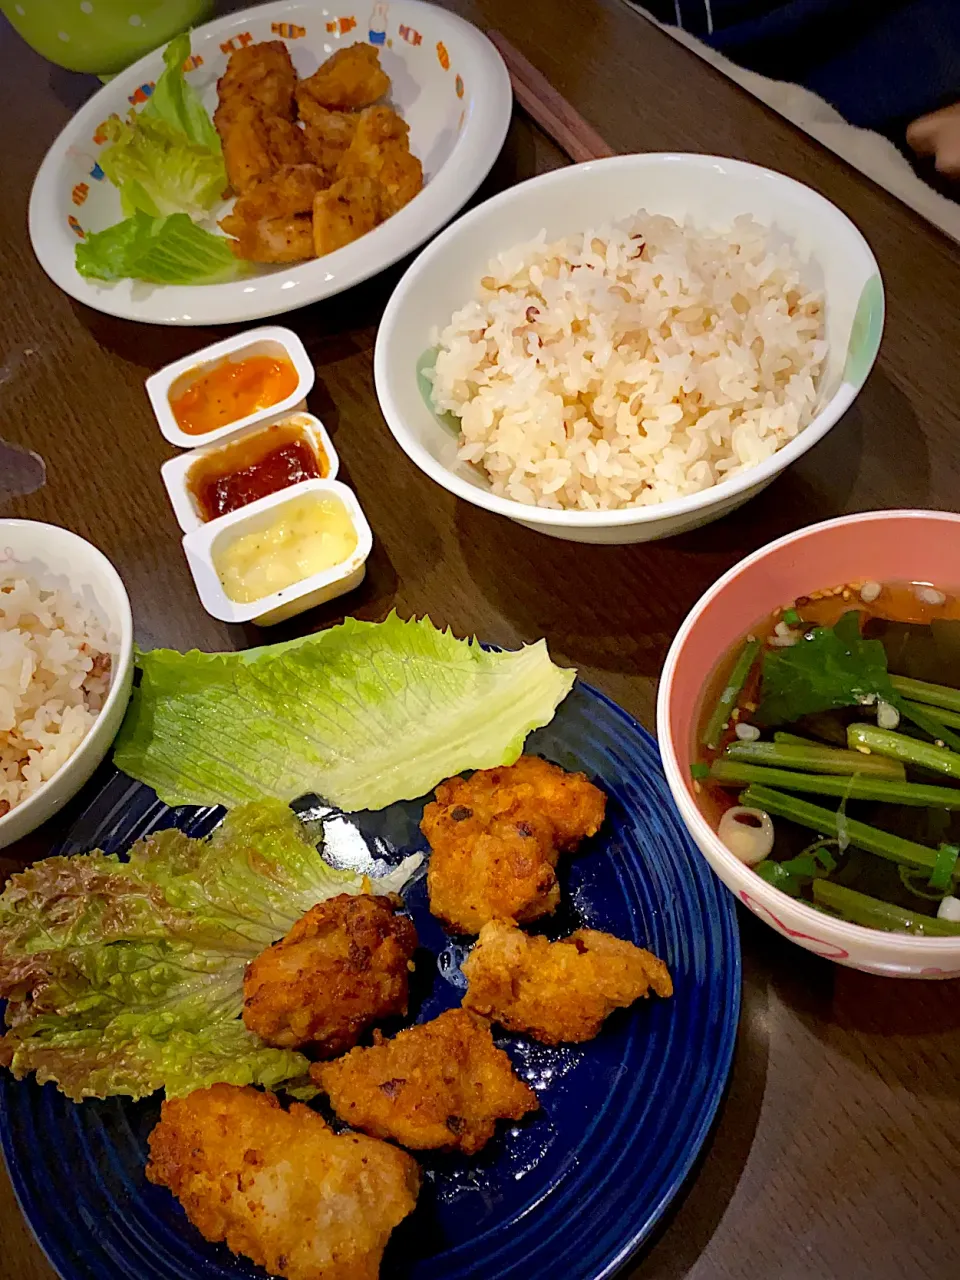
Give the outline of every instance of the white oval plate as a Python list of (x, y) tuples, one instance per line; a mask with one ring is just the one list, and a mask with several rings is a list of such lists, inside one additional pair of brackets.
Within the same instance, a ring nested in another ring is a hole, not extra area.
[(355, 10), (325, 9), (314, 3), (282, 1), (214, 20), (192, 32), (192, 56), (198, 63), (188, 74), (212, 114), (217, 102), (216, 85), (233, 47), (253, 41), (285, 39), (299, 74), (309, 76), (335, 49), (363, 40), (377, 45), (392, 83), (391, 100), (409, 124), (411, 149), (424, 164), (425, 189), (405, 208), (360, 240), (325, 257), (301, 263), (259, 268), (255, 274), (234, 282), (201, 286), (163, 286), (128, 280), (108, 284), (85, 279), (76, 272), (73, 253), (79, 237), (112, 224), (121, 218), (119, 195), (98, 169), (98, 126), (114, 112), (122, 116), (147, 98), (163, 67), (161, 49), (151, 53), (99, 90), (62, 131), (40, 166), (30, 199), (29, 226), (34, 252), (47, 275), (70, 296), (101, 312), (144, 322), (174, 325), (202, 325), (244, 322), (284, 313), (340, 292), (380, 272), (424, 243), (456, 214), (490, 170), (503, 144), (513, 104), (509, 78), (499, 53), (481, 32), (460, 18), (419, 0), (378, 3), (366, 0)]

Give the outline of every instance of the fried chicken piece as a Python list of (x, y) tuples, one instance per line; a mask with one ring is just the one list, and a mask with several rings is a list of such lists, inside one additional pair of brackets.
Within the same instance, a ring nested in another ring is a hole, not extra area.
[(490, 819), (486, 830), (457, 832), (455, 813), (472, 812), (463, 805), (445, 809), (435, 804), (427, 806), (421, 826), (432, 847), (427, 875), (430, 911), (457, 933), (476, 934), (490, 918), (502, 917), (528, 922), (553, 912), (559, 904), (560, 892), (555, 869), (557, 853), (550, 841), (523, 814), (523, 809), (514, 809)]
[(328, 189), (317, 194), (313, 206), (313, 233), (315, 254), (319, 257), (343, 247), (375, 228), (381, 220), (381, 188), (372, 178), (343, 178)]
[(303, 135), (310, 157), (324, 172), (331, 184), (336, 181), (340, 164), (354, 137), (360, 117), (355, 114), (329, 110), (314, 103), (309, 99), (304, 100), (310, 106), (300, 114), (304, 124)]
[(223, 154), (229, 182), (235, 193), (243, 193), (255, 183), (271, 176), (284, 166), (301, 165), (310, 161), (311, 155), (304, 133), (296, 124), (279, 116), (265, 115), (257, 105), (247, 103), (239, 107), (228, 128), (223, 131)]
[(555, 911), (560, 899), (555, 869), (560, 853), (573, 850), (582, 838), (595, 834), (603, 821), (606, 796), (581, 774), (570, 774), (538, 757), (523, 756), (513, 766), (475, 772), (469, 779), (453, 778), (438, 786), (435, 801), (425, 807), (421, 828), (432, 849), (427, 872), (431, 911), (459, 933), (477, 933), (490, 920), (499, 918), (528, 922)]
[(398, 895), (342, 894), (317, 905), (299, 919), (286, 936), (251, 962), (245, 973), (243, 1019), (246, 1026), (268, 1044), (287, 1049), (313, 1043), (323, 1057), (331, 1057), (352, 1047), (365, 1029), (375, 1021), (407, 1012), (409, 972), (418, 942), (415, 926), (408, 917), (397, 914), (403, 904)]
[(226, 71), (217, 84), (219, 103), (214, 116), (214, 124), (224, 141), (239, 111), (246, 106), (254, 106), (262, 115), (279, 117), (292, 122), (295, 117), (294, 95), (297, 84), (297, 76), (287, 47), (281, 39), (248, 45), (231, 52)]
[(311, 213), (315, 195), (325, 187), (325, 177), (320, 167), (310, 163), (283, 166), (268, 177), (252, 185), (236, 200), (230, 215), (244, 221), (253, 221), (265, 217), (277, 217)]
[[(314, 236), (316, 255), (322, 256), (356, 240), (403, 207), (422, 188), (422, 165), (409, 151), (408, 126), (390, 107), (375, 107), (362, 112), (355, 124), (352, 139), (339, 160), (339, 180), (317, 197), (314, 206)], [(327, 161), (333, 158), (334, 151), (322, 152)]]
[(617, 1008), (626, 1008), (651, 990), (664, 997), (672, 995), (672, 984), (666, 965), (650, 952), (603, 932), (583, 928), (558, 942), (525, 934), (512, 921), (496, 920), (486, 924), (462, 969), (470, 984), (462, 1006), (512, 1031), (528, 1033), (545, 1044), (588, 1041), (598, 1034), (605, 1019)]
[(253, 223), (232, 224), (229, 218), (222, 220), (220, 225), (236, 238), (230, 246), (236, 257), (242, 260), (271, 264), (298, 262), (314, 258), (312, 218), (308, 215), (289, 217), (265, 218)]
[(238, 258), (268, 263), (292, 262), (314, 257), (312, 208), (314, 197), (325, 185), (324, 173), (316, 165), (302, 164), (282, 168), (248, 188), (236, 201), (231, 212), (220, 221), (220, 226), (230, 235), (236, 237), (230, 246)]
[(409, 150), (409, 126), (391, 107), (379, 106), (361, 112), (353, 139), (341, 162), (339, 172), (342, 177), (368, 177), (376, 179), (382, 188), (381, 213), (383, 218), (390, 217), (417, 195), (423, 186), (422, 163)]
[(333, 110), (354, 110), (372, 105), (390, 90), (390, 80), (380, 65), (378, 49), (366, 43), (356, 43), (337, 51), (323, 63), (313, 75), (300, 81), (296, 86), (296, 95), (301, 117), (307, 118), (309, 105), (314, 103)]
[(334, 1134), (319, 1114), (296, 1102), (285, 1113), (274, 1095), (248, 1087), (220, 1084), (165, 1102), (149, 1140), (148, 1181), (168, 1188), (178, 1198), (191, 1222), (209, 1242), (225, 1241), (229, 1248), (287, 1280), (377, 1280), (383, 1252), (392, 1230), (415, 1208), (421, 1174), (414, 1158), (393, 1146), (356, 1133)]
[(537, 756), (523, 755), (511, 766), (478, 771), (468, 779), (454, 777), (441, 784), (436, 791), (437, 802), (449, 806), (472, 805), (481, 821), (489, 814), (502, 812), (517, 804), (528, 808), (530, 817), (546, 821), (551, 829), (551, 838), (561, 852), (572, 852), (583, 839), (597, 833), (604, 819), (606, 800), (604, 793), (581, 773), (571, 773)]
[(377, 1041), (372, 1048), (358, 1048), (336, 1062), (312, 1066), (311, 1077), (326, 1091), (339, 1118), (374, 1136), (391, 1139), (411, 1149), (457, 1149), (470, 1156), (483, 1148), (493, 1135), (497, 1118), (517, 1120), (540, 1106), (533, 1090), (516, 1076), (507, 1054), (495, 1047), (488, 1024), (463, 1009), (451, 1009), (430, 1022), (402, 1031), (389, 1042), (374, 1034)]

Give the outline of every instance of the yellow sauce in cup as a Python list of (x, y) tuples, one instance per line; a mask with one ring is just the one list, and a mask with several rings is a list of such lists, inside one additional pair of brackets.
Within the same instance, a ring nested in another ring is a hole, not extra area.
[(221, 549), (213, 547), (213, 563), (227, 597), (236, 603), (249, 603), (285, 589), (313, 575), (330, 569), (346, 561), (358, 545), (358, 537), (350, 514), (339, 498), (322, 492), (303, 495), (277, 507), (269, 523), (226, 542)]

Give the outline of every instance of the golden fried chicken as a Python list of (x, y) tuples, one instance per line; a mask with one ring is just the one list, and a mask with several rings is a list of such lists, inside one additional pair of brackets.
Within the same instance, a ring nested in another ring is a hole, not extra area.
[(283, 166), (300, 165), (310, 161), (311, 155), (305, 135), (297, 124), (282, 117), (264, 114), (260, 108), (252, 104), (243, 104), (237, 111), (223, 137), (223, 154), (229, 182), (235, 192), (243, 193), (253, 184), (270, 176)]
[(340, 164), (354, 137), (360, 117), (356, 114), (329, 110), (313, 103), (308, 97), (305, 101), (306, 110), (301, 113), (304, 140), (311, 159), (323, 170), (331, 184), (337, 179)]
[(378, 1280), (381, 1258), (391, 1232), (414, 1209), (421, 1179), (415, 1159), (387, 1143), (356, 1133), (334, 1134), (317, 1112), (295, 1102), (286, 1113), (274, 1095), (246, 1087), (218, 1084), (185, 1097), (165, 1101), (149, 1140), (148, 1181), (172, 1190), (192, 1223), (210, 1242), (225, 1240), (229, 1248), (287, 1280)]
[(317, 194), (313, 206), (313, 233), (315, 254), (319, 257), (343, 247), (375, 228), (381, 220), (381, 187), (371, 178), (343, 178), (328, 189)]
[(324, 189), (325, 179), (319, 167), (309, 162), (295, 165), (283, 166), (267, 178), (254, 184), (238, 197), (229, 216), (246, 221), (254, 221), (263, 217), (287, 216), (310, 213), (316, 193)]
[(234, 224), (227, 218), (219, 224), (237, 238), (229, 244), (235, 256), (242, 260), (271, 264), (300, 262), (314, 257), (312, 219), (310, 214), (290, 217), (265, 218), (253, 223)]
[(651, 990), (664, 997), (672, 995), (672, 983), (665, 964), (651, 953), (613, 935), (584, 928), (557, 942), (525, 934), (512, 921), (496, 920), (485, 925), (462, 969), (470, 984), (462, 1006), (515, 1032), (525, 1032), (545, 1043), (584, 1042), (597, 1036), (605, 1019), (617, 1008), (626, 1008)]
[(345, 177), (371, 177), (382, 187), (381, 215), (384, 219), (395, 213), (417, 195), (423, 186), (422, 164), (409, 150), (409, 126), (391, 107), (379, 106), (361, 112), (353, 139), (340, 164), (340, 176)]
[(230, 245), (238, 258), (268, 263), (292, 262), (314, 257), (312, 212), (314, 197), (325, 185), (324, 173), (315, 165), (302, 164), (284, 167), (246, 189), (237, 199), (231, 212), (220, 221), (221, 228), (236, 239)]
[(338, 50), (310, 77), (300, 81), (295, 88), (301, 116), (307, 119), (310, 103), (335, 110), (354, 110), (374, 104), (387, 93), (390, 87), (390, 79), (380, 66), (378, 49), (366, 43), (357, 43)]
[[(323, 256), (359, 238), (404, 206), (422, 188), (422, 167), (419, 160), (410, 153), (408, 140), (409, 128), (390, 107), (374, 107), (362, 112), (354, 124), (352, 139), (338, 161), (339, 180), (327, 190), (317, 195), (314, 205), (314, 242), (317, 256)], [(335, 159), (334, 149), (322, 153), (327, 163)]]
[(223, 140), (241, 108), (252, 105), (263, 114), (293, 121), (295, 117), (294, 95), (297, 84), (297, 76), (287, 47), (281, 39), (248, 45), (231, 53), (226, 70), (217, 85), (219, 102), (214, 118), (214, 123)]
[(451, 1009), (430, 1022), (402, 1031), (389, 1042), (379, 1037), (373, 1047), (356, 1049), (336, 1062), (314, 1065), (310, 1075), (326, 1091), (338, 1116), (354, 1127), (378, 1137), (388, 1138), (412, 1149), (456, 1149), (471, 1155), (482, 1149), (494, 1134), (497, 1119), (517, 1120), (539, 1107), (535, 1092), (518, 1078), (507, 1055), (495, 1046), (487, 1022), (462, 1009)]
[(289, 1049), (312, 1043), (323, 1057), (333, 1056), (355, 1045), (362, 1032), (375, 1021), (407, 1013), (408, 979), (418, 941), (415, 927), (409, 918), (397, 913), (403, 902), (397, 895), (343, 894), (315, 906), (300, 919), (285, 937), (252, 961), (245, 974), (243, 1019), (246, 1026), (268, 1044)]
[(457, 933), (476, 934), (490, 918), (502, 917), (528, 922), (553, 912), (559, 904), (560, 892), (555, 869), (557, 853), (550, 841), (523, 814), (522, 810), (492, 817), (482, 830), (458, 832), (453, 812), (472, 812), (461, 804), (444, 809), (437, 805), (429, 805), (421, 826), (431, 845), (432, 852), (428, 866), (428, 889), (431, 912)]
[(490, 920), (498, 918), (527, 922), (553, 912), (560, 901), (555, 869), (560, 853), (574, 849), (581, 839), (596, 833), (603, 820), (606, 796), (583, 775), (569, 773), (537, 757), (523, 756), (513, 766), (475, 772), (469, 779), (453, 778), (437, 787), (436, 800), (425, 808), (421, 828), (432, 849), (427, 875), (431, 911), (459, 933), (477, 933)]

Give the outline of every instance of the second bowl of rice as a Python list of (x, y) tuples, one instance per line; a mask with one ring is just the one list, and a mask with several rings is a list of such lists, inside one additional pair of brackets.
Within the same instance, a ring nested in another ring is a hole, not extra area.
[(95, 546), (63, 528), (29, 520), (5, 519), (0, 520), (0, 849), (23, 837), (56, 813), (83, 786), (106, 755), (122, 721), (131, 690), (133, 667), (132, 619), (127, 594), (114, 567)]
[(824, 436), (850, 406), (874, 364), (883, 325), (883, 291), (876, 260), (855, 225), (823, 196), (783, 175), (735, 160), (688, 154), (626, 155), (554, 171), (507, 190), (453, 224), (410, 266), (387, 306), (376, 341), (375, 374), (381, 409), (400, 446), (423, 471), (457, 496), (553, 536), (587, 542), (625, 543), (660, 538), (706, 523), (742, 504)]

